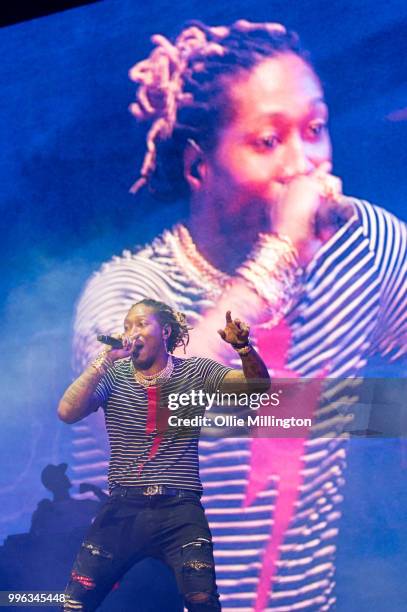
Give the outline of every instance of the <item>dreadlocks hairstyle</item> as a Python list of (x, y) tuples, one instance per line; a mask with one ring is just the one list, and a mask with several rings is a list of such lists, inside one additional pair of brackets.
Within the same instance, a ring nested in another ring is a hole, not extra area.
[(171, 328), (171, 333), (167, 341), (167, 351), (172, 354), (176, 347), (180, 346), (184, 346), (184, 353), (189, 341), (189, 330), (193, 328), (188, 326), (186, 316), (182, 313), (173, 309), (165, 303), (151, 299), (146, 298), (134, 304), (131, 308), (133, 308), (141, 304), (152, 308), (161, 326), (163, 327), (168, 324)]
[(139, 121), (147, 121), (151, 124), (146, 139), (147, 149), (139, 177), (130, 190), (134, 194), (145, 184), (157, 198), (171, 200), (187, 195), (190, 189), (183, 175), (183, 153), (187, 143), (208, 152), (216, 145), (216, 131), (230, 119), (233, 109), (227, 98), (227, 78), (250, 69), (263, 60), (285, 52), (294, 52), (310, 64), (308, 56), (301, 48), (297, 34), (286, 31), (285, 27), (276, 23), (254, 23), (244, 20), (240, 20), (228, 27), (224, 26), (210, 27), (200, 22), (190, 22), (180, 33), (173, 43), (163, 36), (156, 33), (151, 39), (155, 47), (147, 59), (139, 62), (129, 71), (129, 77), (139, 85), (136, 95), (136, 102), (130, 105), (130, 111)]

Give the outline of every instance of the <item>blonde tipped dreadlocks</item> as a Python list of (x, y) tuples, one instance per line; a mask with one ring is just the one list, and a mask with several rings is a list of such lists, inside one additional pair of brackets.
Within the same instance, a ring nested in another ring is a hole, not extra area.
[(211, 27), (199, 22), (193, 22), (182, 31), (173, 43), (163, 36), (156, 33), (151, 39), (155, 46), (148, 58), (137, 63), (129, 72), (130, 78), (139, 84), (135, 102), (130, 105), (130, 111), (138, 120), (151, 122), (146, 141), (147, 149), (142, 165), (140, 177), (130, 189), (135, 194), (145, 183), (157, 197), (176, 199), (189, 191), (183, 175), (183, 151), (189, 139), (205, 151), (216, 145), (216, 132), (222, 122), (226, 122), (231, 112), (225, 89), (225, 77), (251, 68), (265, 58), (290, 51), (308, 60), (307, 56), (300, 50), (298, 36), (276, 23), (254, 23), (241, 19), (232, 25)]
[(171, 333), (167, 341), (167, 349), (169, 353), (172, 353), (177, 346), (184, 346), (184, 353), (189, 341), (189, 330), (192, 329), (188, 324), (185, 314), (174, 309), (162, 302), (152, 299), (147, 298), (133, 304), (132, 308), (140, 304), (147, 306), (152, 308), (161, 326), (169, 325), (171, 328)]

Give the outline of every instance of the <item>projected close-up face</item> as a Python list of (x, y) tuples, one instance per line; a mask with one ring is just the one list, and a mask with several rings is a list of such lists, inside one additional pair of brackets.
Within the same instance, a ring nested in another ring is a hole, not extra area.
[(228, 80), (228, 94), (233, 114), (231, 120), (217, 133), (217, 146), (212, 154), (208, 156), (204, 187), (215, 200), (219, 194), (222, 202), (227, 201), (231, 214), (240, 212), (259, 200), (270, 205), (279, 200), (290, 181), (299, 176), (307, 175), (318, 169), (322, 164), (331, 160), (331, 145), (327, 126), (328, 112), (319, 80), (312, 69), (303, 59), (292, 53), (283, 53), (260, 63), (249, 72), (242, 72), (238, 79)]

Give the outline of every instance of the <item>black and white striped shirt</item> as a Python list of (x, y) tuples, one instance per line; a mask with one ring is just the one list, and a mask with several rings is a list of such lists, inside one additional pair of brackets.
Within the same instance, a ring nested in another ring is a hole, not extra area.
[(168, 410), (168, 397), (173, 396), (173, 404), (182, 393), (191, 397), (191, 392), (216, 393), (225, 375), (231, 369), (209, 359), (195, 357), (187, 359), (173, 358), (174, 368), (170, 379), (158, 387), (146, 388), (137, 382), (134, 375), (134, 368), (130, 358), (118, 361), (109, 369), (98, 385), (95, 392), (104, 408), (106, 424), (111, 450), (108, 479), (110, 489), (119, 484), (123, 486), (142, 486), (150, 484), (163, 484), (174, 487), (203, 491), (199, 475), (198, 442), (200, 429), (198, 425), (185, 427), (169, 426), (168, 419), (172, 414), (181, 419), (202, 417), (205, 411), (205, 404), (198, 402), (194, 397), (191, 404), (185, 406), (181, 405), (173, 412)]
[[(268, 440), (226, 439), (201, 439), (199, 447), (201, 477), (205, 492), (203, 500), (215, 543), (215, 559), (223, 609), (251, 612), (259, 601), (261, 590), (268, 603), (262, 607), (275, 611), (301, 610), (314, 612), (332, 610), (335, 604), (334, 585), (334, 562), (346, 463), (346, 440), (340, 436), (332, 438), (317, 437), (306, 441), (302, 447), (294, 441), (292, 447)], [(288, 318), (292, 333), (288, 366), (303, 376), (314, 377), (328, 362), (331, 377), (339, 382), (335, 391), (339, 402), (346, 393), (341, 381), (360, 375), (372, 357), (379, 356), (391, 369), (406, 353), (407, 234), (405, 225), (389, 213), (364, 201), (351, 199), (356, 213), (318, 251), (306, 269), (302, 295)], [(75, 327), (74, 349), (76, 366), (81, 370), (98, 351), (97, 333), (111, 333), (121, 329), (124, 317), (131, 304), (145, 297), (159, 299), (185, 312), (193, 325), (201, 319), (201, 313), (215, 304), (216, 299), (181, 247), (175, 229), (165, 232), (151, 244), (135, 253), (128, 251), (106, 263), (89, 281), (78, 305)], [(81, 425), (77, 430), (75, 442), (83, 446), (76, 462), (81, 474), (103, 483), (106, 459), (92, 459), (99, 442)], [(335, 431), (338, 424), (329, 413), (319, 423), (319, 433)], [(268, 573), (273, 565), (273, 581)], [(252, 336), (256, 339), (256, 329), (252, 327)]]

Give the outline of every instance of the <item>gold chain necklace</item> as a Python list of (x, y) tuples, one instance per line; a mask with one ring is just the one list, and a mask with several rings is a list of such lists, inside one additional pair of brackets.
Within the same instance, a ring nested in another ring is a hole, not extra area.
[(177, 225), (174, 229), (174, 233), (182, 254), (187, 260), (187, 264), (194, 269), (194, 271), (198, 278), (211, 285), (211, 288), (216, 291), (223, 289), (231, 279), (229, 275), (219, 270), (210, 264), (201, 254), (198, 250), (187, 228), (182, 225)]
[(144, 375), (139, 371), (134, 368), (133, 361), (132, 364), (134, 376), (137, 382), (143, 386), (148, 387), (157, 385), (159, 380), (162, 383), (169, 379), (173, 371), (174, 365), (173, 360), (171, 355), (168, 355), (168, 360), (166, 366), (160, 371), (152, 375)]

